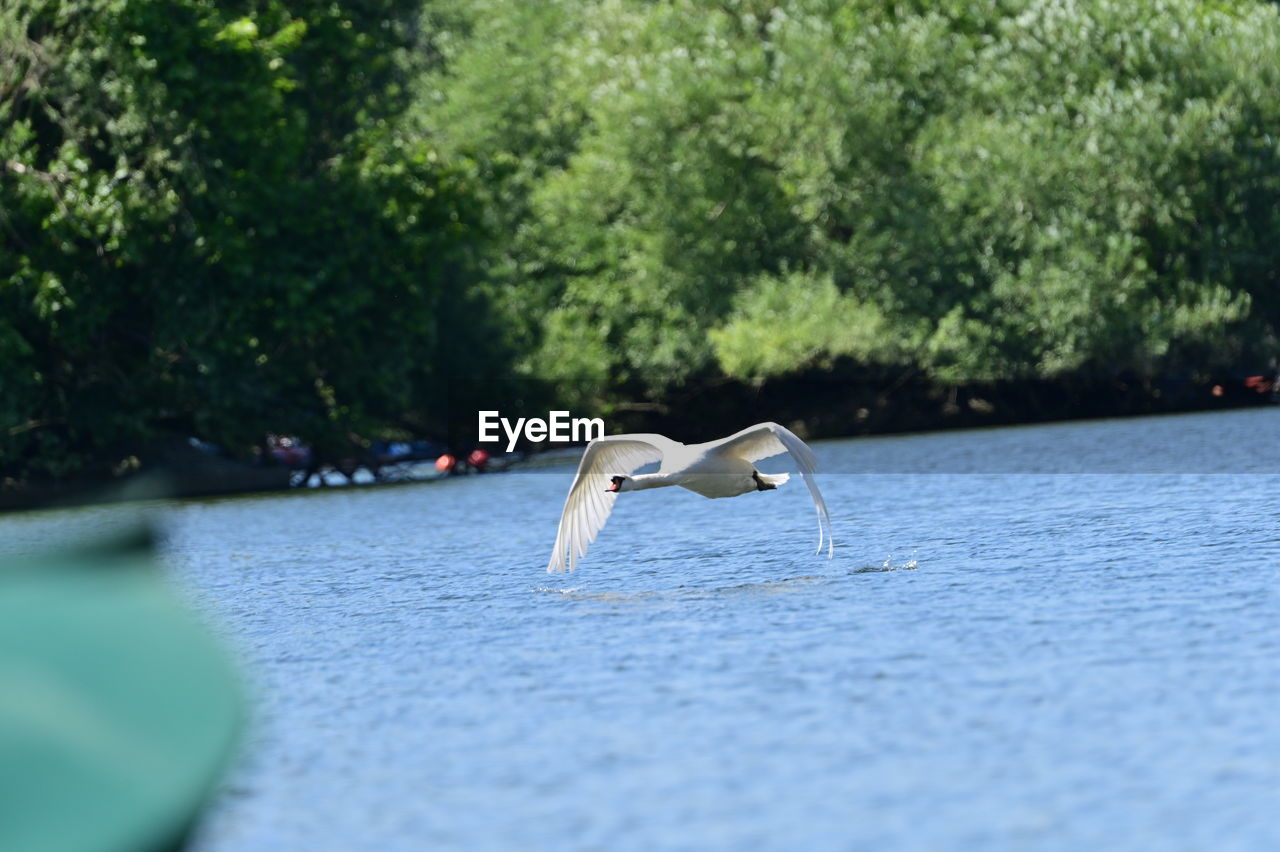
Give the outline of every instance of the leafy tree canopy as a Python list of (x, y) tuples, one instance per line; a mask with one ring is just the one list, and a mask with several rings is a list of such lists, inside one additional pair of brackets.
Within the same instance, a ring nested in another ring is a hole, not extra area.
[(113, 0), (25, 0), (4, 11), (0, 60), (0, 355), (6, 378), (0, 386), (0, 457), (15, 472), (58, 474), (78, 469), (112, 446), (169, 431), (197, 435), (245, 453), (267, 430), (298, 433), (335, 453), (349, 448), (351, 438), (412, 421), (447, 378), (433, 367), (441, 333), (436, 321), (450, 269), (461, 263), (473, 220), (467, 175), (439, 160), (429, 140), (408, 135), (400, 124), (414, 54), (417, 5), (399, 0), (357, 4), (313, 3), (117, 2)]
[(506, 282), (509, 310), (524, 319), (525, 367), (591, 399), (637, 382), (654, 393), (710, 372), (763, 380), (848, 357), (864, 363), (918, 367), (942, 382), (1215, 368), (1243, 356), (1274, 357), (1276, 304), (1280, 31), (1274, 5), (1254, 2), (1208, 4), (1194, 0), (984, 0), (949, 3), (855, 2), (563, 2), (520, 5), (480, 0), (461, 4), (467, 21), (422, 105), (447, 150), (476, 159), (509, 239), (488, 262)]
[(377, 0), (359, 3), (268, 0), (14, 0), (0, 14), (0, 475), (62, 475), (109, 462), (114, 448), (162, 434), (198, 435), (246, 456), (266, 431), (300, 434), (332, 458), (380, 436), (458, 432), (479, 404), (600, 406), (726, 377), (760, 382), (849, 364), (922, 373), (938, 383), (1199, 372), (1275, 361), (1280, 310), (1280, 25), (1275, 4), (1246, 0), (853, 0), (544, 0)]

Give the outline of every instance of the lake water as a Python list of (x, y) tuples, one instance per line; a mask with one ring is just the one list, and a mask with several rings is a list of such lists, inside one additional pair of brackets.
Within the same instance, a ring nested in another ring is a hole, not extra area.
[[(1280, 408), (815, 443), (837, 542), (834, 560), (814, 556), (817, 526), (803, 485), (713, 502), (676, 488), (620, 496), (613, 517), (576, 575), (544, 573), (572, 468), (453, 479), (433, 484), (182, 503), (160, 511), (171, 575), (238, 651), (256, 703), (243, 755), (195, 842), (198, 852), (465, 849), (1086, 849), (1255, 850), (1280, 848)], [(110, 510), (0, 518), (0, 539), (27, 543), (62, 525), (109, 523)]]

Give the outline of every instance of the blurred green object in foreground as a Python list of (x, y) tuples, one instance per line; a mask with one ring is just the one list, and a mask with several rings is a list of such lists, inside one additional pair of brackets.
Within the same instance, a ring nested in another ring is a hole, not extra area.
[(0, 563), (0, 849), (9, 852), (158, 852), (180, 848), (228, 760), (242, 718), (241, 694), (228, 658), (168, 586), (154, 560), (151, 533), (142, 529), (93, 547)]

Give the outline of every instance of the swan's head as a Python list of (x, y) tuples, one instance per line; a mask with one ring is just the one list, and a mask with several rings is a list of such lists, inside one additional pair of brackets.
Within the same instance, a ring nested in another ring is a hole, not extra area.
[(604, 490), (608, 492), (618, 493), (624, 490), (629, 490), (626, 486), (630, 481), (628, 477), (620, 475), (611, 476), (611, 486)]

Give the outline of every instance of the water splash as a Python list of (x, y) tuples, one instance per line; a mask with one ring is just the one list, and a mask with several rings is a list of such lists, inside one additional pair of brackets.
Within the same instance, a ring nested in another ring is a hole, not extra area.
[(854, 569), (850, 572), (855, 574), (866, 573), (874, 573), (904, 570), (916, 570), (920, 567), (916, 556), (919, 551), (913, 550), (910, 558), (900, 564), (894, 564), (892, 553), (888, 554), (881, 564), (875, 565), (869, 565)]

